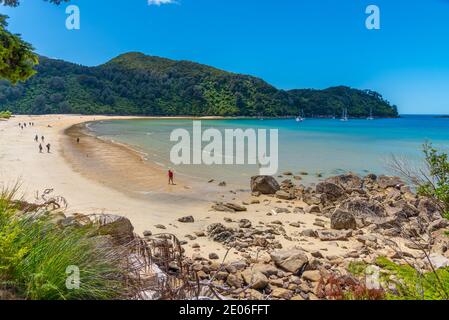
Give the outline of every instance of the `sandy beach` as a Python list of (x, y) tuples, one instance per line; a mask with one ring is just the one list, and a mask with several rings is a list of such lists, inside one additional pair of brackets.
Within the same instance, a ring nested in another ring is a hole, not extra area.
[[(234, 190), (229, 187), (224, 188), (219, 192), (209, 192), (207, 196), (201, 197), (207, 185), (179, 180), (176, 186), (168, 186), (165, 170), (142, 160), (141, 156), (127, 147), (110, 143), (91, 136), (82, 135), (82, 126), (74, 126), (93, 121), (129, 118), (124, 117), (61, 115), (47, 115), (45, 116), (18, 116), (6, 121), (0, 122), (0, 182), (5, 186), (12, 185), (18, 181), (21, 183), (21, 191), (27, 201), (34, 201), (39, 193), (47, 189), (54, 189), (53, 194), (63, 196), (69, 204), (68, 213), (109, 213), (129, 217), (139, 235), (148, 229), (154, 234), (168, 232), (176, 235), (180, 240), (187, 241), (186, 237), (205, 230), (208, 225), (217, 222), (223, 223), (225, 218), (232, 219), (231, 225), (238, 226), (239, 219), (248, 219), (255, 225), (282, 221), (288, 235), (299, 231), (290, 224), (299, 221), (304, 229), (313, 227), (317, 216), (310, 214), (297, 215), (289, 214), (269, 214), (275, 207), (289, 209), (305, 207), (308, 205), (300, 201), (282, 201), (268, 197), (260, 197), (258, 202), (248, 205), (248, 211), (241, 213), (216, 212), (210, 209), (213, 201), (227, 201), (242, 204), (242, 202), (251, 203), (251, 193), (243, 191)], [(336, 255), (345, 254), (354, 244), (348, 241), (343, 248), (331, 243), (323, 243), (310, 239), (300, 242), (282, 237), (277, 238), (285, 249), (299, 245), (307, 250), (324, 250)], [(206, 255), (214, 251), (222, 258), (226, 250), (222, 245), (203, 236), (195, 237), (185, 246), (186, 254), (199, 253)], [(39, 153), (38, 144), (33, 139), (36, 134), (40, 137), (45, 135), (45, 143), (51, 143), (52, 153)], [(187, 216), (194, 216), (195, 223), (179, 223), (178, 219)], [(18, 123), (35, 122), (34, 126), (20, 130)], [(238, 259), (240, 253), (232, 252), (229, 259)], [(167, 229), (158, 229), (155, 225), (162, 225)], [(76, 142), (77, 137), (81, 137), (79, 145)]]

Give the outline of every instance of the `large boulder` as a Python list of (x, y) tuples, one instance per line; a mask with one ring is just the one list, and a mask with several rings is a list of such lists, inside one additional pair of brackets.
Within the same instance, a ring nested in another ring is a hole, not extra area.
[(339, 208), (337, 208), (331, 217), (331, 228), (337, 230), (355, 230), (357, 229), (357, 225), (355, 217), (352, 213), (343, 210)]
[(325, 194), (329, 200), (334, 201), (338, 200), (338, 199), (344, 195), (344, 189), (338, 185), (334, 183), (324, 181), (316, 185), (316, 192), (320, 194)]
[(269, 176), (253, 176), (251, 179), (251, 188), (252, 192), (259, 192), (262, 194), (274, 194), (278, 191), (280, 190), (280, 186), (276, 180), (273, 177)]
[(348, 173), (348, 174), (341, 175), (334, 177), (332, 177), (326, 180), (328, 182), (333, 183), (341, 187), (346, 190), (361, 189), (363, 184), (363, 182), (361, 178), (357, 175), (352, 173)]
[(257, 290), (261, 290), (266, 288), (269, 282), (267, 276), (265, 276), (262, 272), (256, 271), (249, 269), (247, 269), (241, 273), (244, 280), (247, 285), (251, 286), (251, 288)]
[(286, 271), (296, 274), (304, 270), (308, 263), (308, 258), (303, 251), (296, 249), (290, 250), (282, 250), (276, 251), (270, 254), (271, 258), (278, 267)]
[(390, 188), (388, 187), (393, 187), (395, 188), (404, 185), (404, 183), (399, 177), (379, 176), (377, 180), (377, 182), (380, 188), (385, 189)]
[(384, 217), (387, 215), (386, 211), (382, 205), (376, 201), (370, 201), (360, 198), (353, 198), (343, 204), (342, 207), (345, 210), (352, 213), (357, 217), (369, 216), (372, 217)]
[(128, 243), (134, 239), (134, 228), (129, 219), (125, 217), (109, 214), (107, 215), (100, 215), (95, 217), (94, 222), (98, 227), (98, 233), (101, 235), (108, 235), (112, 237), (115, 242), (126, 244), (124, 243)]

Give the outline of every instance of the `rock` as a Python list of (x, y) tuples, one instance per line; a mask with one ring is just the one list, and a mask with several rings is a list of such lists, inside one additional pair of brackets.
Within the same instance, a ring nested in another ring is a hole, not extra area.
[(269, 176), (255, 176), (251, 178), (251, 188), (252, 192), (259, 192), (262, 194), (274, 194), (281, 189), (278, 183), (273, 177)]
[(250, 269), (247, 269), (241, 273), (244, 280), (247, 285), (251, 285), (251, 288), (257, 290), (261, 290), (266, 288), (269, 282), (268, 283), (268, 279), (263, 273), (256, 271), (254, 271)]
[(433, 267), (437, 270), (438, 269), (445, 268), (449, 267), (449, 259), (444, 256), (436, 254), (431, 254), (429, 257), (430, 262), (431, 262)]
[(318, 233), (315, 230), (311, 229), (306, 229), (301, 232), (301, 235), (305, 237), (317, 238), (318, 237)]
[(447, 228), (449, 227), (449, 221), (445, 219), (442, 218), (442, 219), (437, 220), (431, 223), (428, 228), (429, 232), (432, 232)]
[(180, 218), (177, 220), (182, 223), (193, 223), (194, 221), (194, 220), (193, 216), (188, 216)]
[(243, 287), (243, 280), (240, 274), (229, 274), (226, 281), (229, 286), (239, 289)]
[(391, 187), (395, 188), (404, 185), (404, 184), (400, 178), (398, 177), (379, 176), (377, 180), (377, 182), (380, 188), (385, 189)]
[(363, 217), (367, 216), (372, 217), (385, 217), (387, 214), (385, 209), (378, 203), (374, 201), (368, 201), (364, 199), (357, 198), (347, 201), (340, 207), (355, 215), (355, 217)]
[(356, 220), (353, 214), (346, 211), (340, 209), (336, 209), (334, 213), (332, 214), (331, 219), (331, 228), (337, 230), (355, 230), (357, 229), (357, 225)]
[(207, 235), (202, 231), (196, 231), (194, 232), (195, 236), (200, 237), (204, 237)]
[(360, 189), (362, 188), (362, 183), (363, 183), (362, 179), (358, 176), (352, 173), (348, 173), (350, 174), (346, 174), (330, 178), (325, 181), (332, 183), (333, 183), (339, 186), (345, 190)]
[(308, 206), (305, 210), (306, 213), (314, 214), (318, 214), (321, 213), (321, 210), (319, 206), (317, 205), (312, 205)]
[(275, 298), (289, 300), (293, 295), (293, 293), (289, 290), (282, 288), (277, 287), (275, 288), (274, 288), (271, 294), (271, 296)]
[(266, 276), (269, 277), (275, 275), (277, 275), (279, 271), (276, 267), (271, 264), (254, 264), (251, 269), (255, 272), (260, 272)]
[(252, 224), (250, 220), (246, 219), (243, 219), (239, 221), (239, 227), (242, 228), (251, 228)]
[(227, 183), (223, 181), (224, 182), (221, 182), (217, 185), (221, 187), (226, 187), (227, 185)]
[(289, 171), (285, 172), (284, 171), (283, 175), (288, 176), (293, 176), (293, 173)]
[(338, 230), (319, 230), (317, 231), (318, 235), (318, 238), (322, 241), (344, 241), (348, 240), (348, 238), (352, 236), (352, 231)]
[(321, 275), (320, 271), (316, 270), (312, 270), (314, 271), (304, 271), (303, 275), (302, 273), (302, 278), (305, 280), (310, 281), (315, 283), (320, 281), (322, 276)]
[(276, 198), (283, 200), (291, 200), (295, 198), (294, 195), (291, 194), (284, 191), (280, 191), (282, 190), (276, 192)]
[(276, 214), (287, 213), (291, 213), (289, 212), (291, 211), (286, 208), (275, 207), (277, 208), (273, 209)]
[(297, 222), (293, 222), (289, 224), (291, 226), (295, 228), (300, 228), (301, 227), (301, 223)]
[(213, 205), (212, 204), (212, 209), (216, 211), (223, 212), (230, 212), (234, 213), (236, 211), (226, 206), (222, 203), (218, 203)]
[(151, 237), (152, 236), (152, 232), (148, 230), (146, 231), (144, 231), (143, 234), (144, 237)]
[(207, 227), (207, 232), (212, 239), (213, 240), (219, 242), (227, 242), (231, 241), (235, 238), (232, 229), (226, 228), (223, 224), (219, 223), (215, 223), (210, 225)]
[(64, 213), (60, 212), (54, 212), (49, 215), (49, 222), (54, 224), (62, 226), (63, 221), (67, 218)]
[(110, 235), (113, 239), (119, 243), (127, 243), (131, 242), (134, 238), (134, 228), (129, 219), (125, 217), (114, 215), (100, 215), (95, 218), (95, 222), (98, 226), (98, 233), (101, 235)]
[(238, 204), (234, 203), (225, 203), (224, 206), (229, 207), (227, 208), (231, 209), (236, 212), (242, 212), (247, 211), (247, 208)]
[(325, 194), (329, 200), (334, 201), (338, 200), (338, 199), (344, 195), (344, 189), (338, 185), (330, 182), (320, 182), (316, 187), (316, 192), (320, 194)]
[(323, 259), (324, 257), (320, 251), (313, 251), (315, 252), (311, 252), (312, 257), (320, 259)]
[(209, 255), (209, 259), (214, 260), (218, 260), (219, 258), (219, 256), (215, 253), (210, 253)]
[(300, 250), (296, 249), (290, 250), (282, 250), (276, 251), (270, 254), (271, 258), (278, 267), (286, 271), (290, 272), (294, 274), (298, 274), (308, 263), (308, 259), (304, 252)]
[(157, 224), (156, 226), (155, 224), (155, 228), (164, 230), (167, 228), (165, 226), (161, 224)]

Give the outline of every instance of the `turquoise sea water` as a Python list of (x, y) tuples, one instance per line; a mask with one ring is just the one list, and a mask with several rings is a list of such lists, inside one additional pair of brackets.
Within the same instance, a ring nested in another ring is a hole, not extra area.
[[(306, 172), (310, 174), (304, 177), (304, 182), (316, 182), (318, 173), (325, 177), (351, 171), (363, 175), (368, 173), (391, 174), (388, 164), (393, 154), (418, 166), (422, 158), (422, 144), (426, 141), (430, 141), (439, 148), (449, 152), (449, 119), (432, 116), (404, 116), (396, 119), (356, 120), (343, 122), (338, 119), (308, 119), (303, 122), (297, 122), (293, 119), (265, 120), (202, 120), (203, 129), (215, 128), (221, 131), (225, 129), (279, 129), (279, 174), (288, 170), (296, 174)], [(173, 167), (178, 174), (200, 178), (206, 180), (213, 179), (239, 185), (247, 185), (249, 177), (258, 173), (258, 167), (254, 165), (222, 165), (218, 166), (192, 165), (174, 166), (169, 159), (170, 150), (175, 143), (170, 141), (170, 134), (174, 129), (183, 128), (192, 131), (192, 120), (115, 120), (91, 123), (88, 127), (96, 135), (106, 139), (128, 144), (144, 153), (147, 160), (165, 168)]]

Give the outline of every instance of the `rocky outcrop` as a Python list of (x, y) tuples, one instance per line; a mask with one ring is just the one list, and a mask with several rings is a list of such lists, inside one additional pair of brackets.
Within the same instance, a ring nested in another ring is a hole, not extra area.
[(274, 194), (278, 191), (280, 190), (280, 186), (276, 180), (273, 177), (269, 176), (255, 176), (251, 178), (251, 188), (252, 192), (259, 192), (262, 194)]

